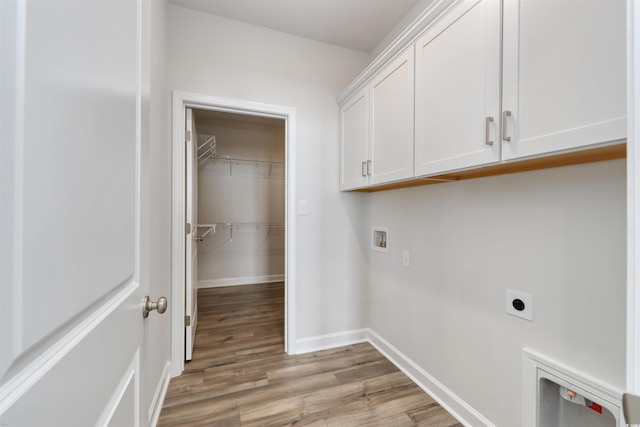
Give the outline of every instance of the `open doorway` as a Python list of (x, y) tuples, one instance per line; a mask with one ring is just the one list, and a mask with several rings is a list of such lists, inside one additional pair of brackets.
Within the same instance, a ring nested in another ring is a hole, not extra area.
[(204, 288), (279, 282), (284, 281), (285, 190), (285, 123), (283, 119), (246, 115), (209, 110), (192, 109), (197, 131), (197, 194), (198, 223), (195, 239), (198, 243), (197, 279), (199, 288)]
[[(189, 272), (203, 287), (212, 287), (284, 282), (285, 311), (284, 315), (285, 351), (294, 355), (295, 289), (293, 269), (295, 225), (294, 178), (294, 127), (295, 111), (289, 108), (178, 92), (174, 92), (172, 119), (173, 131), (173, 201), (172, 286), (172, 377), (182, 374), (190, 334), (189, 325), (195, 324), (192, 308), (197, 303), (186, 287)], [(193, 158), (200, 173), (191, 175), (196, 185), (188, 185), (188, 154), (184, 143), (193, 136), (185, 132), (188, 116), (197, 124), (197, 134), (192, 146), (195, 150)], [(195, 191), (197, 200), (195, 212), (200, 213), (199, 218), (187, 217), (188, 198)], [(196, 241), (194, 247), (198, 252), (191, 262), (186, 251), (192, 240)]]
[[(281, 288), (284, 282), (285, 190), (285, 119), (192, 108), (186, 108), (186, 129), (192, 143), (187, 147), (186, 172), (186, 216), (192, 232), (186, 235), (185, 311), (188, 319), (185, 334), (185, 360), (191, 360), (199, 311), (198, 295), (206, 289), (261, 284)], [(285, 321), (281, 312), (278, 317)], [(283, 324), (278, 329), (285, 329)]]

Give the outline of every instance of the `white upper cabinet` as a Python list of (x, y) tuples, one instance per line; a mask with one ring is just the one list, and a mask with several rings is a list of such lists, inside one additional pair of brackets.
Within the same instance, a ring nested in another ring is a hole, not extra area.
[[(626, 133), (626, 1), (620, 0), (437, 0), (421, 18), (409, 26), (381, 57), (373, 62), (341, 97), (341, 190), (369, 187), (373, 190), (394, 188), (428, 182), (423, 178), (456, 173), (458, 179), (592, 161), (624, 157)], [(591, 158), (578, 152), (593, 149)], [(513, 168), (503, 167), (512, 162)]]
[(362, 88), (341, 105), (341, 173), (340, 186), (341, 190), (351, 190), (365, 187), (369, 185), (384, 183), (413, 177), (413, 140), (414, 62), (413, 45), (402, 53), (381, 70)]
[(503, 138), (503, 159), (505, 160), (574, 149), (600, 143), (623, 140), (626, 136), (626, 24), (624, 0), (577, 1), (573, 0), (517, 1), (507, 0), (504, 5), (503, 54)]
[(359, 91), (340, 107), (341, 128), (340, 143), (340, 190), (346, 190), (356, 189), (367, 186), (368, 181), (367, 166), (369, 139), (369, 87), (367, 86)]
[(500, 160), (499, 122), (500, 108), (500, 2), (493, 0), (467, 0), (462, 2), (453, 10), (423, 34), (416, 42), (415, 141), (415, 176), (426, 175), (492, 163)]
[(375, 76), (371, 84), (371, 113), (372, 111), (370, 156), (371, 162), (371, 173), (370, 184), (378, 184), (413, 177), (414, 139), (414, 50), (411, 46)]

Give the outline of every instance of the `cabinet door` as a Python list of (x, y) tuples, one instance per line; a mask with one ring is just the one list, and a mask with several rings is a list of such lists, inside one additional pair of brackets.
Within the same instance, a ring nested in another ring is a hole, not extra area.
[(368, 182), (367, 169), (369, 134), (369, 103), (368, 86), (357, 93), (349, 100), (341, 106), (340, 111), (341, 122), (340, 155), (341, 162), (340, 167), (340, 190), (346, 190), (360, 188), (366, 186)]
[(525, 0), (521, 1), (506, 1), (504, 7), (503, 110), (511, 112), (504, 125), (503, 159), (531, 156), (626, 138), (626, 77), (625, 0), (591, 1), (559, 0), (536, 1)]
[(413, 45), (377, 74), (372, 81), (371, 88), (372, 128), (370, 155), (372, 166), (371, 184), (378, 184), (413, 177), (414, 113), (414, 50)]
[(462, 2), (431, 28), (416, 43), (416, 111), (415, 172), (416, 176), (433, 174), (496, 162), (500, 157), (499, 131), (500, 51), (500, 2), (495, 0), (468, 0)]

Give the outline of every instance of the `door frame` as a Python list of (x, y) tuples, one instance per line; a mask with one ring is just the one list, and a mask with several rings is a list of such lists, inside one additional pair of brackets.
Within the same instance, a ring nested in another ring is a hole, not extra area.
[(171, 313), (171, 377), (179, 376), (184, 369), (184, 278), (186, 265), (184, 261), (185, 247), (185, 216), (184, 209), (186, 201), (185, 182), (185, 108), (193, 108), (281, 119), (285, 120), (285, 299), (285, 352), (295, 354), (296, 321), (295, 244), (296, 240), (295, 179), (296, 116), (294, 108), (211, 96), (173, 90), (172, 97), (172, 252), (171, 294), (172, 296)]
[(627, 322), (626, 357), (626, 391), (640, 396), (640, 242), (640, 104), (640, 49), (640, 7), (635, 0), (627, 0), (627, 128), (628, 132), (627, 141)]

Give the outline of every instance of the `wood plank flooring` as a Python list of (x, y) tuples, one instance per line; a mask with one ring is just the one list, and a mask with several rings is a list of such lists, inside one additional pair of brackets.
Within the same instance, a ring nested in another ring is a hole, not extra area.
[(365, 343), (295, 356), (284, 354), (284, 285), (270, 284), (201, 289), (198, 298), (198, 324), (192, 361), (186, 363), (184, 374), (171, 380), (157, 426), (184, 427), (205, 426), (209, 427), (296, 426), (321, 427), (427, 426), (436, 427), (463, 427), (458, 421), (369, 344)]

